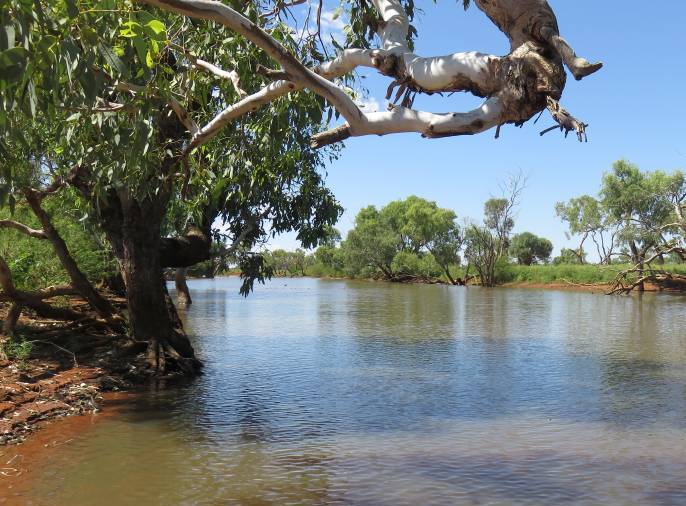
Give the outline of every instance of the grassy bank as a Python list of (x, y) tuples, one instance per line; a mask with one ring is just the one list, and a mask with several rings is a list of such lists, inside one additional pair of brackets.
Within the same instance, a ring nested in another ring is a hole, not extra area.
[[(498, 284), (530, 284), (535, 285), (588, 284), (611, 284), (618, 272), (630, 267), (630, 264), (618, 264), (607, 266), (584, 264), (536, 265), (528, 266), (509, 264), (498, 267), (497, 276)], [(350, 277), (343, 271), (332, 269), (319, 263), (315, 263), (307, 268), (306, 275), (311, 277), (334, 278)], [(668, 264), (660, 267), (670, 272), (686, 275), (686, 264)], [(451, 270), (452, 278), (465, 278), (465, 267), (455, 266)], [(441, 280), (447, 281), (444, 275)], [(474, 275), (474, 269), (470, 273)]]
[[(628, 264), (617, 264), (609, 266), (589, 265), (537, 265), (529, 266), (509, 265), (503, 268), (498, 280), (502, 283), (521, 283), (544, 284), (574, 283), (583, 284), (609, 284), (614, 280), (618, 272), (630, 268)], [(671, 273), (686, 274), (686, 264), (673, 264), (660, 266)]]

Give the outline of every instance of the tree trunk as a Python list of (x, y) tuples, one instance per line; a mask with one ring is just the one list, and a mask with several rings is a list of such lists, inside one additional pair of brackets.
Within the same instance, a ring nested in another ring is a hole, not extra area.
[[(640, 253), (638, 248), (634, 241), (629, 241), (629, 245), (631, 253), (632, 258), (632, 262), (638, 267), (637, 272), (638, 277), (641, 278), (643, 277), (644, 263), (644, 256)], [(640, 292), (645, 292), (645, 285), (642, 280), (635, 288)]]
[(22, 311), (22, 306), (18, 303), (13, 303), (10, 307), (5, 320), (3, 327), (3, 334), (8, 337), (13, 337), (14, 333), (15, 327), (20, 316)]
[(444, 268), (445, 273), (448, 279), (452, 285), (456, 285), (458, 284), (451, 275), (450, 271), (449, 266), (446, 265)]
[[(152, 368), (161, 373), (168, 369), (167, 357), (171, 358), (183, 371), (192, 374), (197, 373), (201, 364), (196, 358), (189, 340), (182, 330), (175, 328), (166, 299), (166, 287), (160, 260), (161, 250), (161, 225), (170, 197), (170, 188), (164, 185), (154, 196), (141, 197), (134, 195), (127, 189), (109, 190), (98, 198), (93, 194), (90, 182), (90, 175), (85, 167), (73, 172), (70, 182), (91, 201), (99, 222), (118, 262), (125, 286), (131, 338), (148, 345), (148, 360)], [(166, 161), (160, 171), (164, 172), (173, 161)]]
[(128, 195), (121, 195), (120, 200), (123, 219), (121, 230), (121, 248), (113, 248), (122, 255), (118, 259), (127, 290), (127, 303), (132, 337), (138, 341), (148, 342), (148, 361), (153, 368), (162, 372), (167, 368), (165, 354), (174, 359), (183, 370), (190, 373), (197, 371), (199, 365), (189, 340), (181, 329), (175, 329), (166, 299), (166, 287), (160, 260), (161, 239), (160, 235), (161, 223), (168, 198), (159, 194), (152, 198), (143, 198), (135, 199)]
[(80, 269), (71, 255), (64, 241), (52, 224), (51, 220), (41, 205), (41, 199), (39, 195), (31, 189), (24, 192), (26, 199), (34, 214), (40, 221), (46, 236), (52, 245), (54, 250), (62, 265), (68, 274), (73, 286), (78, 293), (85, 298), (101, 317), (107, 318), (113, 314), (114, 310), (110, 303), (98, 293), (90, 282)]
[(187, 269), (188, 268), (182, 267), (176, 269), (175, 274), (175, 284), (177, 296), (177, 304), (182, 305), (188, 306), (192, 304), (192, 300), (186, 279)]

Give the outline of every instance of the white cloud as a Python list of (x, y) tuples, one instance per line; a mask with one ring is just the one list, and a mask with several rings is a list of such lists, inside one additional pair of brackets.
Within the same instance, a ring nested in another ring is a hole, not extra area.
[(327, 28), (331, 33), (337, 32), (341, 32), (346, 25), (346, 23), (340, 15), (334, 19), (334, 15), (335, 11), (331, 10), (329, 11), (323, 10), (321, 16), (321, 21), (322, 27)]
[(377, 112), (381, 110), (379, 102), (373, 97), (360, 97), (355, 101), (358, 106), (365, 112)]

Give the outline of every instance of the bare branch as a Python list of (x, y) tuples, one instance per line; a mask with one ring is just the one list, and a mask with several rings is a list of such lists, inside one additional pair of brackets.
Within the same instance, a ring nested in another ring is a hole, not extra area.
[(275, 81), (281, 80), (286, 81), (292, 81), (292, 78), (285, 72), (281, 70), (276, 70), (270, 69), (258, 64), (256, 68), (257, 74), (261, 75)]
[(173, 44), (173, 47), (183, 52), (186, 57), (190, 60), (194, 68), (206, 71), (220, 78), (231, 81), (237, 94), (242, 98), (248, 94), (240, 87), (240, 77), (236, 71), (226, 71), (217, 66), (202, 59), (191, 53), (180, 46)]
[(176, 99), (170, 99), (169, 104), (179, 120), (194, 137), (197, 134), (199, 130), (197, 123), (190, 117), (188, 113), (180, 104)]
[(351, 123), (356, 126), (364, 123), (364, 114), (344, 91), (324, 78), (318, 75), (306, 67), (279, 42), (257, 25), (228, 6), (215, 0), (137, 0), (141, 2), (156, 6), (166, 10), (201, 19), (213, 20), (235, 31), (262, 49), (279, 63), (287, 73), (297, 80), (300, 85), (309, 89), (325, 98)]
[(290, 2), (277, 2), (275, 7), (270, 11), (266, 13), (260, 15), (260, 19), (266, 19), (275, 15), (281, 12), (282, 10), (306, 3), (307, 0), (293, 0)]
[[(231, 80), (242, 99), (221, 112), (203, 128), (189, 128), (193, 136), (186, 153), (211, 139), (224, 125), (274, 99), (295, 90), (307, 89), (326, 99), (346, 119), (346, 124), (312, 138), (312, 146), (324, 146), (348, 137), (403, 132), (418, 132), (428, 138), (474, 134), (510, 123), (520, 126), (547, 107), (558, 125), (544, 132), (559, 128), (567, 134), (573, 130), (581, 142), (586, 140), (586, 124), (576, 119), (558, 104), (566, 79), (563, 61), (578, 78), (587, 75), (601, 67), (576, 56), (570, 46), (559, 35), (555, 15), (546, 1), (530, 2), (476, 1), (477, 6), (511, 39), (511, 53), (504, 57), (468, 52), (425, 58), (410, 52), (407, 44), (409, 21), (400, 0), (371, 0), (381, 19), (378, 32), (381, 40), (380, 49), (346, 49), (338, 57), (314, 70), (309, 69), (266, 31), (224, 3), (214, 0), (136, 0), (170, 11), (197, 18), (215, 21), (243, 36), (263, 50), (280, 65), (283, 70), (258, 69), (261, 74), (277, 81), (248, 97), (241, 91), (235, 72), (228, 73), (192, 55), (187, 55), (195, 66)], [(392, 77), (399, 89), (395, 100), (402, 105), (385, 112), (364, 114), (343, 89), (330, 81), (360, 66), (375, 68), (384, 75)], [(412, 103), (417, 93), (430, 93), (443, 91), (465, 91), (488, 99), (481, 107), (470, 112), (441, 114), (412, 110)], [(277, 0), (275, 8), (261, 18), (267, 18), (283, 9), (303, 2)], [(322, 11), (321, 1), (317, 10), (318, 26)], [(188, 125), (188, 118), (179, 118)]]
[(346, 127), (349, 134), (343, 138), (362, 135), (381, 135), (404, 132), (417, 132), (428, 138), (437, 138), (461, 135), (470, 135), (482, 132), (499, 124), (503, 107), (498, 97), (494, 97), (487, 100), (478, 108), (466, 113), (452, 113), (442, 114), (419, 111), (400, 106), (389, 105), (389, 112), (367, 113), (367, 123), (363, 131), (355, 130), (349, 124), (313, 136), (312, 141), (313, 146), (321, 147), (341, 139)]
[(40, 239), (47, 239), (47, 236), (43, 230), (39, 230), (33, 229), (21, 223), (11, 220), (0, 220), (0, 227), (8, 228), (12, 228), (21, 232), (28, 236)]

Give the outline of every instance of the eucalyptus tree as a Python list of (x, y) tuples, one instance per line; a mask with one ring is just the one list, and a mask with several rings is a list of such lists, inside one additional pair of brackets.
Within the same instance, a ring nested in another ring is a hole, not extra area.
[[(652, 266), (657, 261), (663, 262), (666, 255), (673, 253), (683, 256), (686, 251), (686, 223), (684, 219), (684, 209), (686, 209), (686, 180), (682, 171), (676, 171), (670, 174), (661, 171), (643, 172), (639, 167), (624, 160), (613, 163), (613, 170), (603, 177), (600, 193), (601, 201), (610, 214), (620, 225), (619, 237), (621, 242), (627, 249), (626, 254), (633, 267), (619, 274), (615, 288), (620, 291), (643, 290), (645, 281), (665, 282), (678, 277), (681, 284), (685, 281), (682, 277)], [(638, 277), (634, 282), (626, 284), (629, 274), (634, 274)]]
[[(147, 344), (150, 363), (161, 370), (169, 357), (189, 372), (199, 366), (189, 341), (173, 324), (173, 311), (165, 294), (162, 267), (184, 267), (208, 258), (213, 221), (221, 220), (246, 274), (243, 292), (247, 292), (255, 281), (269, 275), (262, 258), (250, 249), (266, 236), (295, 229), (306, 247), (315, 245), (327, 226), (335, 222), (342, 209), (324, 186), (319, 169), (336, 151), (313, 151), (306, 145), (322, 119), (324, 100), (301, 92), (243, 117), (189, 155), (188, 135), (197, 132), (196, 120), (212, 118), (229, 103), (247, 94), (242, 90), (261, 87), (265, 79), (248, 71), (261, 64), (269, 65), (269, 59), (244, 40), (161, 11), (154, 13), (144, 5), (115, 1), (12, 2), (2, 8), (0, 47), (1, 127), (0, 150), (4, 156), (0, 173), (4, 202), (14, 205), (22, 176), (14, 162), (25, 159), (19, 168), (36, 167), (46, 189), (74, 188), (89, 205), (90, 218), (102, 229), (117, 260), (127, 288), (128, 323), (132, 337)], [(282, 23), (274, 22), (269, 30), (287, 48), (307, 62), (311, 51), (293, 38), (291, 30)], [(187, 220), (166, 223), (171, 203), (187, 199)], [(258, 21), (259, 13), (256, 6), (247, 5), (244, 14)], [(34, 142), (42, 130), (50, 134), (45, 142)], [(163, 231), (182, 233), (183, 237), (163, 237)], [(241, 82), (238, 71), (246, 76)]]
[(360, 210), (355, 219), (355, 227), (349, 231), (345, 239), (341, 244), (341, 248), (344, 252), (346, 266), (350, 274), (372, 274), (377, 271), (381, 273), (383, 277), (390, 279), (394, 277), (394, 273), (392, 265), (394, 257), (401, 249), (401, 237), (382, 218), (380, 212), (373, 206), (369, 206)]
[[(325, 58), (317, 33), (301, 37), (283, 21), (288, 8), (303, 2), (256, 2), (227, 4), (209, 0), (18, 0), (3, 4), (0, 22), (1, 155), (23, 143), (37, 166), (50, 166), (48, 186), (70, 185), (90, 204), (91, 218), (102, 227), (126, 282), (130, 331), (137, 340), (148, 342), (148, 359), (160, 369), (168, 356), (190, 371), (197, 363), (188, 339), (173, 328), (161, 272), (162, 266), (183, 267), (208, 257), (207, 233), (213, 215), (225, 220), (247, 273), (244, 291), (268, 273), (260, 256), (251, 253), (251, 246), (270, 233), (295, 228), (305, 243), (314, 242), (341, 211), (322, 185), (316, 169), (331, 152), (313, 152), (304, 143), (318, 149), (353, 136), (417, 131), (426, 137), (472, 134), (511, 123), (519, 126), (547, 107), (560, 129), (585, 139), (585, 126), (559, 105), (566, 79), (564, 63), (578, 80), (601, 67), (578, 57), (560, 36), (555, 15), (545, 0), (474, 2), (510, 38), (511, 52), (502, 57), (472, 52), (425, 58), (413, 53), (413, 1), (377, 0), (370, 4), (347, 4), (350, 23), (345, 44), (334, 59)], [(361, 66), (374, 68), (392, 79), (388, 97), (396, 87), (396, 99), (389, 111), (363, 113), (347, 93), (352, 71)], [(435, 114), (412, 109), (415, 94), (465, 91), (487, 98), (483, 105), (468, 113)], [(183, 196), (198, 203), (181, 238), (161, 236), (170, 203)], [(303, 187), (285, 205), (295, 212), (263, 204), (283, 186), (268, 184), (284, 166), (294, 168)], [(47, 148), (25, 143), (24, 132), (39, 125), (53, 132)], [(214, 193), (223, 177), (242, 179), (225, 198)], [(323, 112), (342, 115), (346, 123), (322, 132)], [(3, 161), (3, 185), (9, 188), (16, 177), (6, 157)], [(382, 45), (370, 48), (376, 33)], [(268, 188), (268, 192), (247, 193), (254, 188)]]
[(523, 232), (514, 236), (509, 247), (509, 252), (510, 256), (516, 259), (518, 264), (523, 265), (532, 265), (538, 263), (548, 263), (553, 249), (553, 245), (550, 241), (529, 232)]
[(643, 171), (637, 166), (624, 160), (619, 160), (613, 164), (612, 170), (603, 176), (600, 189), (597, 197), (585, 195), (556, 205), (558, 216), (569, 223), (571, 233), (581, 235), (580, 252), (586, 238), (590, 236), (596, 245), (600, 263), (610, 263), (612, 258), (620, 258), (632, 265), (619, 273), (612, 292), (627, 292), (635, 289), (643, 290), (646, 281), (659, 282), (674, 282), (680, 276), (655, 266), (669, 256), (686, 257), (686, 180), (683, 172)]
[(483, 226), (473, 223), (467, 223), (464, 237), (465, 257), (468, 262), (468, 268), (474, 266), (479, 276), (481, 285), (491, 287), (496, 283), (496, 268), (499, 261), (507, 262), (510, 243), (510, 236), (515, 224), (514, 220), (517, 208), (520, 203), (522, 194), (526, 186), (527, 177), (520, 171), (519, 173), (510, 175), (507, 180), (500, 184), (501, 195), (497, 197), (492, 197), (484, 203), (484, 211)]
[(465, 230), (465, 250), (464, 255), (469, 265), (474, 267), (478, 275), (481, 286), (488, 287), (493, 287), (496, 283), (496, 268), (498, 260), (503, 257), (499, 254), (499, 241), (497, 237), (489, 228), (481, 226), (477, 224), (472, 224)]
[(567, 248), (561, 248), (560, 255), (554, 258), (552, 263), (555, 265), (568, 264), (582, 264), (586, 263), (586, 253), (582, 250), (575, 250)]
[[(378, 211), (373, 205), (363, 209), (356, 216), (355, 226), (348, 234), (342, 246), (346, 259), (346, 263), (352, 274), (370, 273), (365, 271), (375, 271), (387, 279), (394, 279), (400, 276), (414, 276), (433, 277), (439, 275), (442, 271), (451, 282), (455, 283), (450, 272), (450, 265), (459, 264), (460, 259), (459, 254), (463, 239), (461, 231), (456, 222), (456, 215), (452, 210), (441, 208), (434, 202), (415, 196), (411, 196), (403, 200), (392, 201)], [(331, 261), (336, 257), (329, 254)]]
[[(344, 3), (350, 18), (346, 41), (335, 58), (313, 66), (290, 50), (264, 21), (304, 2), (277, 2), (276, 7), (269, 6), (259, 21), (238, 12), (239, 7), (212, 0), (138, 0), (191, 18), (211, 20), (239, 35), (270, 56), (279, 68), (261, 70), (275, 80), (258, 91), (231, 104), (191, 134), (189, 150), (208, 142), (225, 126), (248, 112), (276, 98), (304, 88), (327, 100), (345, 119), (344, 124), (313, 136), (312, 145), (318, 148), (350, 137), (414, 131), (428, 137), (474, 134), (505, 124), (521, 125), (547, 108), (556, 122), (548, 131), (558, 127), (566, 132), (575, 131), (579, 140), (585, 140), (586, 124), (570, 115), (559, 103), (566, 83), (565, 64), (577, 80), (598, 70), (603, 64), (590, 62), (576, 55), (571, 47), (560, 35), (556, 16), (546, 0), (477, 0), (473, 1), (510, 40), (510, 53), (503, 57), (475, 52), (454, 53), (446, 56), (424, 57), (413, 52), (413, 42), (418, 30), (411, 24), (415, 11), (413, 0), (374, 0), (370, 3)], [(333, 80), (347, 75), (359, 67), (374, 68), (392, 80), (387, 93), (389, 99), (396, 87), (395, 102), (386, 112), (363, 112), (346, 92), (345, 86)], [(487, 99), (482, 105), (470, 112), (439, 114), (413, 109), (413, 99), (417, 93), (429, 94), (464, 91)], [(381, 47), (370, 47), (375, 35), (379, 37)], [(323, 1), (317, 11), (320, 18)], [(221, 33), (220, 27), (214, 27), (214, 32)], [(464, 0), (465, 9), (471, 3)]]
[(597, 198), (587, 195), (570, 199), (567, 203), (560, 202), (555, 205), (556, 213), (561, 220), (568, 223), (569, 234), (581, 236), (577, 250), (570, 250), (577, 252), (578, 263), (584, 263), (583, 253), (585, 244), (588, 238), (594, 243), (600, 264), (610, 264), (613, 256), (618, 252), (614, 251), (618, 245), (619, 222), (612, 216), (606, 206)]

